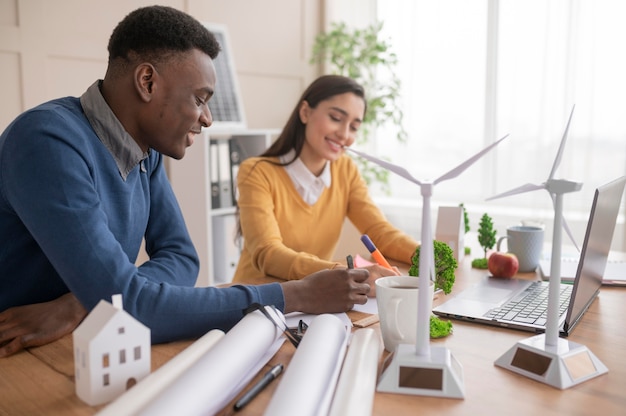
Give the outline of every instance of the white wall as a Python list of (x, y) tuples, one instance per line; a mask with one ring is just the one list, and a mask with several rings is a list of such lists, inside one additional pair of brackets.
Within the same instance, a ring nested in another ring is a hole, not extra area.
[[(98, 1), (94, 0), (0, 0), (0, 88), (3, 98), (0, 102), (0, 130), (4, 129), (13, 118), (23, 111), (47, 100), (68, 95), (80, 95), (95, 79), (103, 77), (106, 67), (108, 37), (115, 26), (129, 12), (139, 7), (153, 4), (153, 1), (127, 0)], [(216, 0), (160, 0), (159, 4), (171, 6), (185, 11), (202, 21), (224, 24), (228, 27), (249, 128), (277, 128), (282, 126), (292, 106), (303, 89), (317, 74), (317, 69), (308, 63), (312, 43), (321, 26), (321, 0), (265, 0), (261, 1), (233, 0), (224, 1)]]
[[(186, 11), (202, 21), (223, 24), (228, 27), (235, 64), (245, 107), (246, 118), (250, 128), (281, 128), (301, 91), (319, 74), (319, 69), (309, 64), (311, 47), (316, 34), (332, 21), (343, 20), (355, 26), (363, 26), (371, 22), (377, 0), (159, 0), (159, 4), (171, 6)], [(0, 132), (19, 113), (47, 100), (68, 95), (78, 96), (96, 79), (103, 77), (106, 67), (108, 38), (115, 25), (129, 12), (139, 7), (154, 4), (149, 0), (4, 0), (0, 0), (0, 89), (3, 98), (0, 102)], [(419, 224), (413, 222), (420, 216), (412, 207), (390, 209), (383, 202), (383, 207), (393, 222), (418, 238)], [(346, 248), (341, 243), (337, 253), (355, 252), (360, 248), (358, 240), (354, 247)], [(472, 212), (473, 218), (479, 218), (481, 212)], [(626, 231), (618, 230), (617, 236), (624, 236)], [(354, 243), (354, 238), (347, 238), (347, 244)]]

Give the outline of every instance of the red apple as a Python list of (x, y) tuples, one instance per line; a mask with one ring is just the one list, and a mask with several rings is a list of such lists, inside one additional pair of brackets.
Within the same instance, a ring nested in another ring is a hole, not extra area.
[(493, 252), (488, 259), (488, 270), (494, 277), (507, 278), (511, 278), (516, 274), (519, 268), (519, 262), (517, 258), (513, 253)]

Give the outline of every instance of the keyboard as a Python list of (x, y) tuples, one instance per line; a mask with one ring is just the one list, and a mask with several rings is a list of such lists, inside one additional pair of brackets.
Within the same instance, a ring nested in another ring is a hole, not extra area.
[[(549, 284), (536, 281), (530, 289), (525, 291), (519, 296), (509, 301), (500, 307), (491, 310), (485, 314), (485, 317), (496, 320), (524, 323), (545, 326), (547, 317), (547, 313)], [(567, 310), (572, 290), (573, 285), (560, 285), (559, 304), (559, 317)]]

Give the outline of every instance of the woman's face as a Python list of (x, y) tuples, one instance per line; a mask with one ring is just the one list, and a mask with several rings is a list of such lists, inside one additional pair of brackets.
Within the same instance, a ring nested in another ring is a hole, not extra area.
[(326, 161), (335, 161), (344, 153), (343, 147), (353, 145), (357, 132), (362, 122), (365, 109), (365, 103), (363, 99), (350, 91), (330, 98), (318, 103), (317, 107), (312, 109), (305, 100), (300, 106), (300, 119), (305, 125), (305, 143), (300, 157), (307, 167), (316, 175), (320, 174)]

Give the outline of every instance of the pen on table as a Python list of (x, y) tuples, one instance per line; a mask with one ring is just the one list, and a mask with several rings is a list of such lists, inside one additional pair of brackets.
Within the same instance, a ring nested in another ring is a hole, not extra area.
[(348, 269), (354, 269), (354, 264), (352, 255), (347, 255), (346, 260)]
[(389, 269), (393, 270), (392, 266), (389, 264), (382, 254), (377, 248), (371, 240), (367, 234), (361, 235), (361, 240), (376, 261), (379, 265)]
[(240, 410), (256, 397), (260, 392), (264, 389), (275, 379), (280, 375), (283, 369), (283, 364), (278, 364), (270, 369), (263, 377), (263, 378), (247, 391), (234, 405), (234, 410)]

